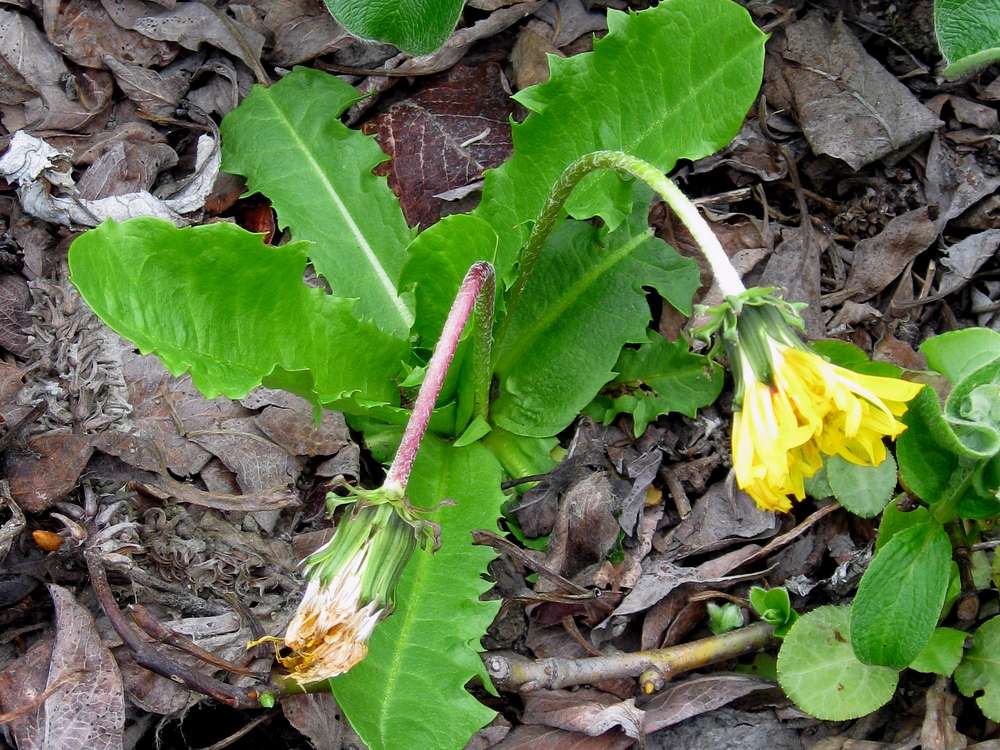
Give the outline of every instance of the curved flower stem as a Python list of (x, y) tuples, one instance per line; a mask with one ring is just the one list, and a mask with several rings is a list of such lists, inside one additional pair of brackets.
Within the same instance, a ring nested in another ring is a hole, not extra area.
[(485, 411), (488, 399), (490, 350), (490, 340), (495, 281), (494, 269), (491, 264), (481, 261), (471, 265), (459, 289), (429, 363), (398, 450), (385, 478), (382, 489), (403, 496), (412, 467), (449, 368), (456, 352), (463, 331), (474, 308), (477, 312), (477, 325), (481, 326), (474, 343), (475, 369), (475, 409)]
[(723, 294), (727, 297), (740, 294), (747, 290), (713, 231), (699, 213), (696, 207), (670, 179), (648, 162), (618, 151), (599, 151), (581, 157), (567, 167), (551, 191), (533, 227), (521, 256), (518, 278), (508, 298), (506, 315), (497, 338), (498, 342), (502, 341), (514, 309), (518, 303), (546, 241), (561, 217), (564, 205), (575, 187), (589, 173), (601, 169), (614, 169), (628, 174), (646, 183), (666, 202), (689, 231), (706, 259)]

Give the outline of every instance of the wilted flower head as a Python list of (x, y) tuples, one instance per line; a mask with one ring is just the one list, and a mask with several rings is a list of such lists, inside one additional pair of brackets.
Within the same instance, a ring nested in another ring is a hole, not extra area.
[(762, 509), (788, 511), (792, 500), (805, 498), (804, 482), (821, 468), (824, 455), (837, 455), (854, 464), (877, 465), (886, 458), (885, 438), (894, 439), (907, 428), (898, 419), (923, 386), (895, 378), (865, 375), (832, 364), (804, 344), (796, 329), (803, 329), (796, 307), (779, 299), (768, 289), (752, 289), (713, 310), (713, 320), (701, 332), (720, 333), (736, 383), (732, 437), (733, 464), (738, 486), (750, 495)]
[(338, 525), (333, 538), (305, 561), (309, 581), (303, 598), (286, 632), (278, 659), (290, 672), (290, 677), (300, 683), (315, 682), (345, 673), (367, 655), (367, 641), (380, 619), (392, 611), (397, 582), (416, 545), (417, 532), (411, 520), (404, 519), (393, 502), (380, 502), (376, 491), (366, 494), (375, 504), (360, 500), (354, 510), (344, 517)]

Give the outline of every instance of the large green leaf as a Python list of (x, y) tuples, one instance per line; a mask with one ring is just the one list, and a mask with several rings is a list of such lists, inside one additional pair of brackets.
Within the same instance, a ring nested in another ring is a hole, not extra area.
[(835, 455), (826, 458), (824, 468), (826, 477), (834, 497), (853, 514), (866, 518), (871, 518), (881, 513), (891, 499), (897, 484), (897, 465), (891, 454), (887, 453), (885, 459), (877, 466), (855, 464)]
[(950, 576), (952, 548), (946, 532), (938, 522), (930, 520), (896, 533), (878, 552), (863, 576), (851, 609), (851, 641), (855, 653), (862, 662), (901, 669), (907, 667), (927, 644), (937, 624), (946, 596)]
[(323, 0), (331, 13), (350, 33), (365, 39), (389, 43), (412, 55), (423, 55), (431, 53), (443, 44), (456, 25), (464, 4), (464, 0)]
[(227, 222), (183, 229), (154, 218), (138, 218), (122, 223), (108, 221), (76, 238), (69, 251), (70, 277), (88, 304), (110, 327), (136, 344), (143, 353), (156, 353), (175, 377), (189, 371), (196, 387), (210, 399), (221, 394), (236, 399), (262, 383), (291, 390), (322, 404), (353, 394), (372, 401), (398, 402), (394, 380), (407, 353), (407, 344), (352, 316), (353, 302), (332, 297), (302, 282), (309, 245), (295, 242), (281, 247), (266, 246), (259, 237)]
[(643, 287), (654, 288), (682, 312), (690, 312), (691, 298), (699, 282), (696, 265), (653, 236), (646, 224), (646, 209), (640, 204), (629, 222), (608, 236), (589, 223), (570, 220), (558, 227), (548, 241), (516, 307), (512, 309), (510, 322), (502, 341), (497, 342), (495, 371), (500, 383), (500, 392), (491, 409), (494, 423), (516, 434), (538, 437), (552, 436), (565, 428), (615, 374), (613, 370), (623, 344), (645, 342), (650, 312)]
[(1000, 59), (1000, 0), (934, 0), (934, 23), (939, 45), (948, 65), (944, 72), (946, 76), (955, 77)]
[(945, 375), (952, 384), (957, 384), (967, 375), (1000, 356), (1000, 333), (987, 328), (973, 327), (945, 333), (929, 338), (920, 345), (920, 351), (926, 356), (929, 367)]
[(890, 668), (866, 665), (857, 659), (848, 641), (851, 615), (847, 606), (824, 606), (800, 616), (782, 642), (777, 663), (779, 683), (786, 695), (807, 713), (824, 720), (841, 721), (866, 716), (892, 699), (898, 680), (898, 671)]
[(479, 597), (491, 586), (480, 577), (495, 554), (489, 548), (472, 545), (470, 533), (476, 529), (495, 529), (503, 496), (500, 491), (501, 469), (488, 450), (478, 444), (456, 449), (433, 437), (424, 440), (407, 491), (413, 504), (427, 507), (449, 498), (456, 502), (429, 515), (431, 519), (441, 524), (442, 544), (437, 553), (418, 550), (406, 568), (397, 590), (397, 610), (374, 630), (367, 658), (348, 673), (331, 681), (333, 692), (352, 725), (371, 750), (410, 750), (414, 748), (461, 750), (471, 735), (495, 715), (465, 691), (464, 684), (484, 671), (478, 654), (479, 640), (498, 610), (498, 601), (481, 602)]
[[(514, 156), (499, 168), (486, 173), (482, 202), (476, 213), (493, 225), (502, 242), (497, 264), (500, 276), (506, 279), (527, 232), (556, 180), (572, 160), (601, 149), (621, 150), (669, 171), (680, 158), (696, 160), (725, 146), (739, 130), (748, 109), (755, 100), (762, 76), (765, 35), (756, 27), (747, 11), (731, 0), (671, 0), (641, 13), (608, 12), (609, 35), (595, 42), (593, 52), (565, 58), (550, 57), (551, 76), (546, 83), (519, 92), (515, 98), (532, 112), (524, 122), (513, 126)], [(631, 191), (617, 187), (613, 181), (597, 175), (577, 187), (570, 210), (578, 219), (600, 214), (610, 219), (627, 215)]]
[(715, 401), (721, 391), (724, 377), (722, 369), (709, 358), (691, 352), (687, 343), (683, 339), (673, 342), (656, 335), (652, 340), (644, 343), (637, 349), (623, 350), (616, 366), (617, 376), (587, 409), (588, 413), (608, 424), (619, 413), (633, 414), (633, 427), (636, 437), (642, 435), (648, 424), (659, 416), (674, 412), (694, 417), (698, 409)]
[(968, 697), (978, 696), (976, 701), (983, 713), (991, 720), (1000, 722), (1000, 617), (994, 617), (977, 628), (972, 646), (954, 673), (955, 682), (962, 694)]
[(383, 178), (372, 175), (372, 169), (387, 158), (372, 138), (345, 127), (338, 116), (362, 96), (357, 90), (332, 75), (308, 68), (299, 68), (269, 88), (258, 86), (222, 122), (223, 169), (246, 177), (249, 190), (267, 195), (276, 210), (280, 225), (290, 227), (294, 238), (313, 241), (310, 256), (315, 269), (326, 278), (335, 296), (358, 299), (357, 313), (374, 321), (382, 330), (404, 337), (412, 322), (412, 313), (396, 286), (405, 258), (405, 249), (413, 234), (406, 226), (399, 204)]

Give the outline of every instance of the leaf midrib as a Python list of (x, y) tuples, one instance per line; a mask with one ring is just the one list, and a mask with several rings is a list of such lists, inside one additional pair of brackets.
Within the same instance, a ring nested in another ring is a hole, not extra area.
[[(305, 157), (309, 165), (318, 176), (320, 182), (333, 202), (338, 212), (342, 216), (364, 257), (375, 274), (404, 330), (408, 330), (412, 322), (407, 309), (398, 295), (395, 285), (333, 184), (327, 177), (324, 171), (308, 146), (301, 138), (292, 123), (269, 93), (263, 98), (288, 132), (291, 139)], [(331, 285), (336, 280), (330, 279)]]
[(608, 270), (619, 263), (634, 252), (638, 247), (653, 236), (653, 231), (648, 229), (623, 244), (616, 250), (607, 252), (599, 264), (592, 266), (590, 270), (567, 289), (554, 305), (519, 337), (516, 343), (499, 358), (495, 370), (500, 373), (514, 369), (526, 350), (530, 349), (542, 333), (571, 306)]

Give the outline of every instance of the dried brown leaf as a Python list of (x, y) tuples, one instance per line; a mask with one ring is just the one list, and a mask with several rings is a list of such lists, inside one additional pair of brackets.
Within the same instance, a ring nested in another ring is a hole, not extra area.
[(516, 727), (503, 741), (493, 746), (492, 750), (538, 750), (543, 747), (547, 750), (626, 750), (634, 746), (635, 740), (617, 731), (595, 737), (542, 726), (521, 725)]
[(975, 154), (961, 154), (947, 144), (944, 139), (934, 136), (927, 157), (925, 189), (928, 204), (938, 207), (937, 221), (942, 226), (1000, 188), (1000, 176), (989, 175), (978, 162)]
[(18, 355), (25, 355), (30, 341), (24, 330), (30, 323), (29, 309), (31, 305), (31, 299), (27, 283), (23, 277), (18, 274), (0, 274), (0, 346)]
[(678, 682), (672, 682), (643, 706), (644, 716), (643, 730), (648, 734), (721, 707), (754, 691), (773, 688), (773, 684), (756, 678), (734, 674), (717, 673), (697, 676)]
[(319, 424), (315, 422), (311, 406), (303, 400), (299, 406), (290, 408), (268, 405), (255, 419), (257, 426), (274, 442), (282, 447), (289, 453), (296, 456), (332, 456), (351, 443), (349, 432), (343, 415), (337, 412), (324, 411)]
[(521, 719), (524, 724), (539, 724), (594, 736), (600, 735), (619, 727), (629, 736), (636, 738), (642, 733), (643, 711), (636, 708), (634, 700), (620, 701), (616, 696), (590, 688), (582, 688), (577, 690), (534, 690), (525, 695), (525, 705)]
[(344, 719), (332, 694), (328, 693), (318, 693), (286, 697), (281, 700), (281, 708), (286, 718), (292, 726), (308, 739), (315, 750), (346, 750), (352, 746), (361, 747), (358, 737)]
[(399, 197), (409, 224), (428, 226), (439, 219), (447, 203), (433, 196), (478, 181), (484, 170), (499, 165), (511, 153), (511, 139), (508, 118), (512, 112), (512, 102), (501, 86), (501, 68), (494, 62), (474, 66), (458, 65), (447, 72), (426, 81), (424, 87), (406, 99), (393, 105), (365, 127), (365, 131), (374, 134), (382, 147), (392, 158), (388, 168), (389, 184)]
[(853, 262), (845, 286), (846, 292), (853, 292), (854, 300), (865, 301), (879, 293), (895, 280), (903, 271), (908, 263), (931, 246), (938, 236), (938, 226), (927, 207), (922, 207), (896, 217), (876, 236), (859, 242), (855, 246)]
[(829, 155), (843, 160), (855, 170), (929, 135), (942, 124), (899, 80), (868, 54), (841, 19), (830, 25), (820, 11), (813, 11), (803, 19), (787, 27), (784, 56), (789, 62), (783, 67), (783, 73), (794, 97), (795, 107), (806, 138), (815, 153)]
[(92, 436), (65, 433), (50, 433), (33, 437), (28, 443), (26, 450), (12, 449), (5, 454), (6, 473), (9, 481), (12, 497), (26, 512), (37, 513), (42, 512), (73, 490), (94, 449)]
[(48, 39), (73, 62), (86, 67), (101, 68), (105, 67), (103, 59), (107, 54), (123, 62), (148, 67), (165, 65), (173, 60), (178, 50), (174, 45), (158, 41), (116, 24), (108, 13), (101, 5), (90, 0), (43, 0), (43, 22)]

